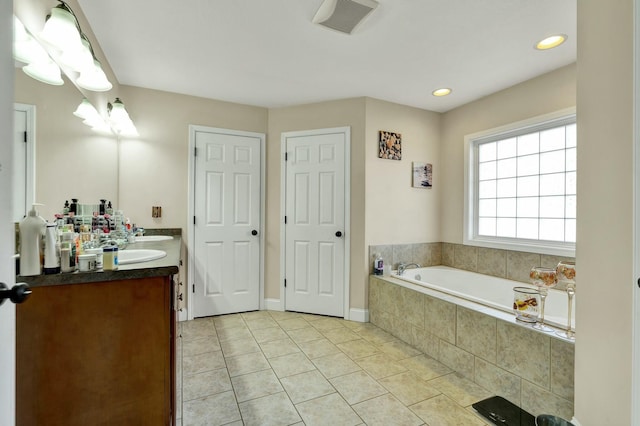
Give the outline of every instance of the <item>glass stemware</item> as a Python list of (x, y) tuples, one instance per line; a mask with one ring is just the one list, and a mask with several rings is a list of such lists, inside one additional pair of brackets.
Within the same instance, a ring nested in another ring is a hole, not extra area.
[(533, 285), (539, 288), (541, 303), (539, 321), (532, 327), (545, 332), (553, 332), (554, 330), (544, 324), (545, 307), (545, 303), (549, 288), (555, 287), (557, 283), (557, 276), (556, 269), (541, 267), (537, 266), (532, 268), (530, 272), (530, 277)]
[(573, 298), (575, 294), (575, 285), (576, 287), (575, 277), (576, 273), (575, 262), (569, 261), (560, 261), (556, 268), (558, 281), (562, 282), (566, 284), (566, 290), (568, 297), (568, 323), (566, 331), (557, 331), (556, 334), (571, 340), (575, 339), (575, 333), (572, 329), (572, 316)]

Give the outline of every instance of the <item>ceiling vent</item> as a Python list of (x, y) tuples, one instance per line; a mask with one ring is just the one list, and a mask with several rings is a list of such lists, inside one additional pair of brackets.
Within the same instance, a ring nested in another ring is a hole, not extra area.
[(378, 2), (373, 0), (325, 0), (321, 5), (314, 18), (313, 22), (331, 29), (347, 34), (351, 34), (360, 23), (378, 6)]

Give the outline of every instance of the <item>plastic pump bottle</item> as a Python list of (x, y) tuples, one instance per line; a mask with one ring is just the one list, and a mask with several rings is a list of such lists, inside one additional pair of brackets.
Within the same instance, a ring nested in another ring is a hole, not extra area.
[(20, 235), (20, 275), (25, 276), (41, 275), (41, 266), (40, 257), (42, 236), (44, 235), (46, 225), (46, 221), (37, 214), (36, 206), (42, 204), (33, 204), (33, 207), (19, 225)]

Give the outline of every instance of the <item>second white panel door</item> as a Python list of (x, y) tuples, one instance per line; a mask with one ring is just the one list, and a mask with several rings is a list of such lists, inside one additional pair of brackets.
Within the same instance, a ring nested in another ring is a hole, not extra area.
[(328, 129), (326, 133), (315, 131), (307, 134), (303, 132), (286, 135), (286, 198), (285, 259), (286, 279), (285, 310), (344, 317), (345, 229), (345, 159), (346, 133)]

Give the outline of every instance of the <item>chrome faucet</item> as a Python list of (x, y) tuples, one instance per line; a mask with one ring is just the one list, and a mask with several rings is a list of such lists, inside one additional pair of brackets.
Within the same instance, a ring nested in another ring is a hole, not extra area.
[(403, 264), (405, 263), (401, 263), (398, 265), (398, 269), (397, 272), (398, 276), (402, 276), (405, 270), (410, 267), (413, 266), (414, 268), (418, 268), (422, 267), (418, 264), (416, 263), (411, 263)]

